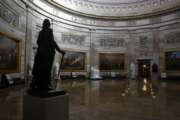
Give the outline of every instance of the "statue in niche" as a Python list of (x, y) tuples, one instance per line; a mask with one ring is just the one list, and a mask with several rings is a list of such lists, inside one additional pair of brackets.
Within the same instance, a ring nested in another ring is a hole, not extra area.
[(135, 62), (131, 62), (130, 67), (130, 77), (133, 81), (136, 77), (136, 67), (134, 63)]
[(152, 72), (152, 76), (151, 80), (152, 82), (152, 86), (155, 91), (159, 90), (159, 84), (158, 77), (158, 73), (159, 71), (158, 66), (156, 62), (155, 61), (152, 65), (152, 69), (151, 67)]
[(48, 86), (50, 86), (51, 76), (51, 72), (54, 59), (55, 55), (55, 50), (56, 50), (63, 55), (65, 54), (65, 52), (59, 48), (56, 42), (55, 42), (52, 29), (50, 27), (50, 21), (47, 19), (46, 18), (43, 22), (43, 26), (41, 32), (40, 30), (39, 35), (37, 40), (37, 44), (38, 46), (34, 61), (33, 69), (32, 71), (33, 79), (31, 85), (30, 83), (30, 88), (27, 93), (39, 95), (46, 93), (52, 89)]

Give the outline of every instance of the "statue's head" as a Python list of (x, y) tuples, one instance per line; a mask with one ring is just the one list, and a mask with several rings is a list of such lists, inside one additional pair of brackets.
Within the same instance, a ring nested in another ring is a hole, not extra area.
[(50, 21), (47, 19), (46, 18), (43, 22), (43, 29), (51, 27), (50, 26)]

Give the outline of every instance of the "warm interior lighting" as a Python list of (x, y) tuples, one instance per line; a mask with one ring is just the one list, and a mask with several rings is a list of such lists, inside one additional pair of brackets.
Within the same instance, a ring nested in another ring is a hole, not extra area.
[(145, 83), (142, 88), (143, 91), (147, 91), (147, 87)]
[(144, 78), (143, 81), (143, 85), (142, 89), (143, 91), (147, 91), (147, 78)]

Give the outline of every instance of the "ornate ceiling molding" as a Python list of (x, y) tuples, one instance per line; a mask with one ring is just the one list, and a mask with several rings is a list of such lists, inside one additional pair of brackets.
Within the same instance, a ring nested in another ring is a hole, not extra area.
[(115, 29), (119, 29), (123, 28), (123, 29), (138, 28), (142, 27), (142, 28), (146, 27), (155, 26), (157, 27), (170, 24), (179, 23), (180, 19), (180, 9), (176, 11), (174, 11), (170, 13), (162, 14), (163, 15), (152, 16), (145, 18), (144, 17), (140, 19), (136, 17), (136, 18), (123, 20), (121, 19), (112, 20), (111, 18), (103, 19), (96, 19), (88, 17), (80, 16), (76, 14), (68, 13), (63, 9), (63, 10), (58, 8), (53, 5), (49, 4), (47, 1), (43, 0), (35, 0), (31, 1), (30, 0), (26, 1), (30, 9), (32, 9), (32, 15), (33, 13), (36, 17), (36, 12), (42, 15), (53, 19), (53, 21), (57, 21), (62, 23), (65, 24), (75, 26), (79, 26), (83, 28), (92, 28)]
[(45, 0), (48, 2), (56, 6), (61, 9), (65, 10), (68, 12), (79, 15), (89, 17), (95, 18), (112, 19), (124, 19), (139, 18), (152, 16), (161, 14), (176, 10), (180, 8), (180, 1), (178, 0), (110, 0), (112, 1), (106, 0)]
[(128, 4), (141, 3), (145, 1), (148, 1), (146, 0), (78, 0), (80, 1), (89, 2), (98, 4), (102, 5), (102, 4), (106, 5), (109, 4), (113, 5), (122, 4)]

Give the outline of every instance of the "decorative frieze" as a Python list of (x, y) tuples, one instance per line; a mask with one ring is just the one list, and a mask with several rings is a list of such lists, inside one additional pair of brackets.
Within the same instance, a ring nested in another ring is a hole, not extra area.
[(80, 35), (68, 34), (62, 34), (62, 43), (67, 44), (81, 46), (85, 45), (85, 36), (84, 35)]
[(139, 38), (140, 48), (148, 48), (147, 40), (148, 40), (147, 36), (140, 36)]
[(125, 44), (125, 40), (122, 38), (102, 38), (104, 39), (100, 39), (100, 46), (105, 47), (123, 47)]
[[(163, 14), (163, 10), (164, 10), (168, 7), (166, 5), (177, 3), (176, 5), (180, 4), (177, 0), (170, 1), (166, 0), (154, 0), (159, 2), (153, 2), (149, 0), (143, 2), (133, 3), (129, 4), (130, 3), (128, 1), (124, 0), (126, 2), (128, 2), (128, 4), (114, 4), (115, 5), (107, 4), (99, 4), (93, 3), (88, 0), (60, 0), (62, 1), (56, 0), (44, 0), (46, 1), (38, 0), (34, 0), (33, 3), (47, 13), (53, 14), (53, 15), (64, 19), (57, 19), (58, 21), (65, 20), (67, 24), (71, 24), (81, 26), (80, 24), (85, 25), (93, 25), (99, 27), (103, 26), (109, 27), (113, 27), (136, 26), (145, 27), (142, 25), (149, 25), (152, 23), (162, 23), (167, 22), (167, 18), (171, 20), (173, 20), (177, 19), (177, 15), (173, 15), (176, 13), (175, 11), (171, 12), (169, 12), (167, 14)], [(160, 8), (155, 9), (155, 11), (150, 10), (154, 7), (152, 4), (158, 4), (158, 6), (162, 8), (162, 13), (159, 17), (155, 17), (151, 20), (152, 16), (148, 17), (148, 13), (151, 13), (156, 12), (161, 10)], [(65, 12), (65, 11), (61, 9), (57, 9), (59, 8), (52, 5), (56, 5), (60, 5), (68, 8), (69, 12)], [(92, 9), (90, 9), (90, 4), (94, 4), (96, 5), (91, 5)], [(87, 17), (83, 17), (86, 16), (91, 16), (91, 18)], [(147, 17), (143, 16), (143, 14), (147, 15)], [(112, 3), (112, 0), (107, 2)], [(148, 5), (150, 6), (150, 8), (145, 6)], [(167, 15), (171, 17), (170, 18), (166, 17)], [(78, 4), (78, 6), (74, 6), (76, 5), (74, 3)], [(102, 3), (106, 2), (102, 0)], [(116, 1), (121, 3), (122, 1)], [(134, 7), (130, 6), (134, 4)], [(77, 14), (75, 14), (74, 15), (75, 10)], [(129, 18), (135, 18), (133, 19), (127, 19)], [(142, 19), (139, 18), (141, 15)], [(42, 7), (45, 5), (47, 7)], [(166, 11), (164, 11), (164, 13), (168, 12)], [(96, 18), (100, 18), (101, 19), (96, 19)], [(116, 19), (117, 20), (112, 20), (112, 19)], [(49, 6), (49, 2), (51, 3)], [(80, 15), (76, 15), (78, 14), (82, 14)], [(122, 28), (125, 29), (127, 28)]]
[(151, 51), (150, 53), (150, 46), (149, 41), (147, 36), (139, 36), (139, 55), (141, 56), (145, 56), (145, 57), (150, 55)]
[(170, 33), (166, 35), (165, 34), (166, 44), (178, 44), (176, 43), (180, 44), (180, 32), (174, 32)]
[(130, 20), (126, 22), (127, 26), (135, 26), (136, 25), (136, 21), (134, 20)]
[(165, 9), (163, 8), (176, 7), (178, 3), (179, 5), (179, 0), (142, 0), (131, 1), (123, 0), (125, 1), (120, 0), (114, 1), (110, 0), (105, 1), (105, 0), (67, 0), (60, 0), (62, 1), (56, 0), (48, 0), (51, 2), (56, 4), (57, 5), (63, 6), (73, 10), (73, 11), (77, 11), (82, 13), (94, 15), (104, 15), (105, 12), (106, 14), (106, 16), (133, 16), (140, 15), (152, 12), (152, 11), (155, 12), (162, 11)]
[(19, 25), (19, 15), (18, 15), (15, 13), (14, 12), (11, 8), (11, 10), (7, 7), (3, 5), (0, 3), (0, 18), (1, 18), (8, 23), (16, 27), (20, 26)]
[(161, 16), (157, 17), (155, 17), (150, 19), (150, 23), (153, 24), (162, 22), (161, 21)]

